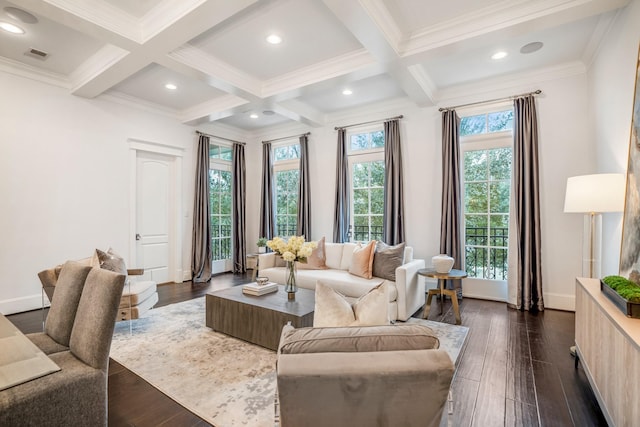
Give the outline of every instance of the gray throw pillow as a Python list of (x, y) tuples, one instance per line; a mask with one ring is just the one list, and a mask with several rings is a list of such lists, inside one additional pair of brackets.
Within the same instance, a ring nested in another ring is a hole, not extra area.
[(396, 278), (396, 268), (402, 265), (404, 257), (405, 243), (401, 243), (393, 246), (390, 246), (378, 240), (373, 261), (373, 277), (383, 278), (395, 282)]
[(339, 352), (399, 351), (406, 350), (439, 349), (439, 341), (432, 330), (426, 326), (415, 324), (351, 327), (307, 328), (291, 329), (283, 332), (279, 352), (284, 354)]
[(98, 257), (100, 268), (107, 270), (112, 271), (119, 274), (127, 275), (127, 270), (126, 265), (123, 258), (118, 254), (110, 248), (107, 252), (96, 249), (96, 253)]

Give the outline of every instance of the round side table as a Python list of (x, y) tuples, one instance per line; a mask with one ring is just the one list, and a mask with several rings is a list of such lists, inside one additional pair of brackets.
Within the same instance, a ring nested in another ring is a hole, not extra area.
[(461, 270), (453, 269), (446, 273), (439, 273), (433, 268), (419, 269), (417, 273), (423, 276), (438, 279), (438, 289), (431, 289), (428, 291), (428, 295), (424, 311), (423, 318), (428, 318), (433, 295), (440, 295), (440, 314), (443, 314), (444, 295), (449, 295), (451, 299), (456, 320), (456, 324), (461, 324), (461, 320), (457, 296), (456, 289), (445, 289), (445, 284), (446, 280), (459, 280), (467, 277), (467, 273)]

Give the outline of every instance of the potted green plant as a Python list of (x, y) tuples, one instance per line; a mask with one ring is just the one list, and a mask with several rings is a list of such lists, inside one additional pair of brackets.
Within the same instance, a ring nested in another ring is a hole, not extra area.
[(601, 280), (601, 290), (619, 309), (629, 317), (640, 318), (640, 286), (636, 283), (624, 277), (615, 275), (611, 276), (607, 276)]
[(258, 253), (265, 253), (266, 251), (267, 242), (267, 238), (263, 237), (260, 237), (257, 241)]

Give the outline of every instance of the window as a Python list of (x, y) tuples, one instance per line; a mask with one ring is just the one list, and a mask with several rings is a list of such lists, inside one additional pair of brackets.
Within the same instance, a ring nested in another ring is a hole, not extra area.
[(274, 163), (276, 210), (276, 235), (284, 237), (293, 236), (297, 234), (298, 195), (299, 189), (299, 170), (300, 148), (299, 144), (290, 142), (283, 145), (274, 146), (273, 150), (274, 154)]
[(460, 131), (464, 165), (463, 178), (464, 189), (465, 267), (470, 278), (507, 281), (507, 251), (509, 231), (509, 217), (512, 152), (511, 148), (513, 111), (509, 110), (465, 117), (461, 119)]
[(378, 125), (374, 128), (362, 129), (348, 134), (349, 148), (349, 157), (351, 188), (351, 241), (357, 241), (382, 240), (383, 228), (384, 202), (384, 131)]
[[(210, 165), (209, 174), (210, 196), (210, 208), (212, 255), (212, 261), (223, 261), (231, 258), (232, 204), (232, 184), (231, 161), (232, 154), (231, 147), (210, 144)], [(226, 267), (221, 266), (219, 271), (228, 271)], [(225, 262), (220, 265), (226, 265)]]

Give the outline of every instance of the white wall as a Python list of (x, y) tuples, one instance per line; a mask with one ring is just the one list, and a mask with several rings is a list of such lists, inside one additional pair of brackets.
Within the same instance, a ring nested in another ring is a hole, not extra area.
[[(640, 0), (635, 0), (619, 12), (613, 24), (599, 48), (598, 53), (588, 73), (589, 91), (589, 105), (591, 120), (591, 131), (597, 143), (597, 157), (596, 168), (591, 172), (608, 173), (626, 173), (627, 169), (636, 68), (640, 38)], [(618, 274), (619, 270), (622, 229), (622, 214), (603, 214), (602, 276)]]
[[(129, 137), (184, 148), (183, 167), (183, 205), (187, 218), (183, 217), (185, 234), (189, 242), (193, 192), (193, 147), (195, 143), (194, 131), (171, 118), (99, 99), (89, 100), (73, 96), (65, 89), (0, 72), (0, 90), (2, 97), (0, 104), (0, 158), (2, 209), (0, 225), (0, 270), (4, 272), (0, 285), (0, 312), (8, 313), (36, 308), (41, 304), (40, 283), (36, 273), (70, 259), (89, 257), (94, 249), (112, 247), (128, 260), (130, 231), (129, 216)], [(183, 257), (183, 270), (190, 271), (190, 259)], [(188, 255), (190, 244), (183, 247)]]

